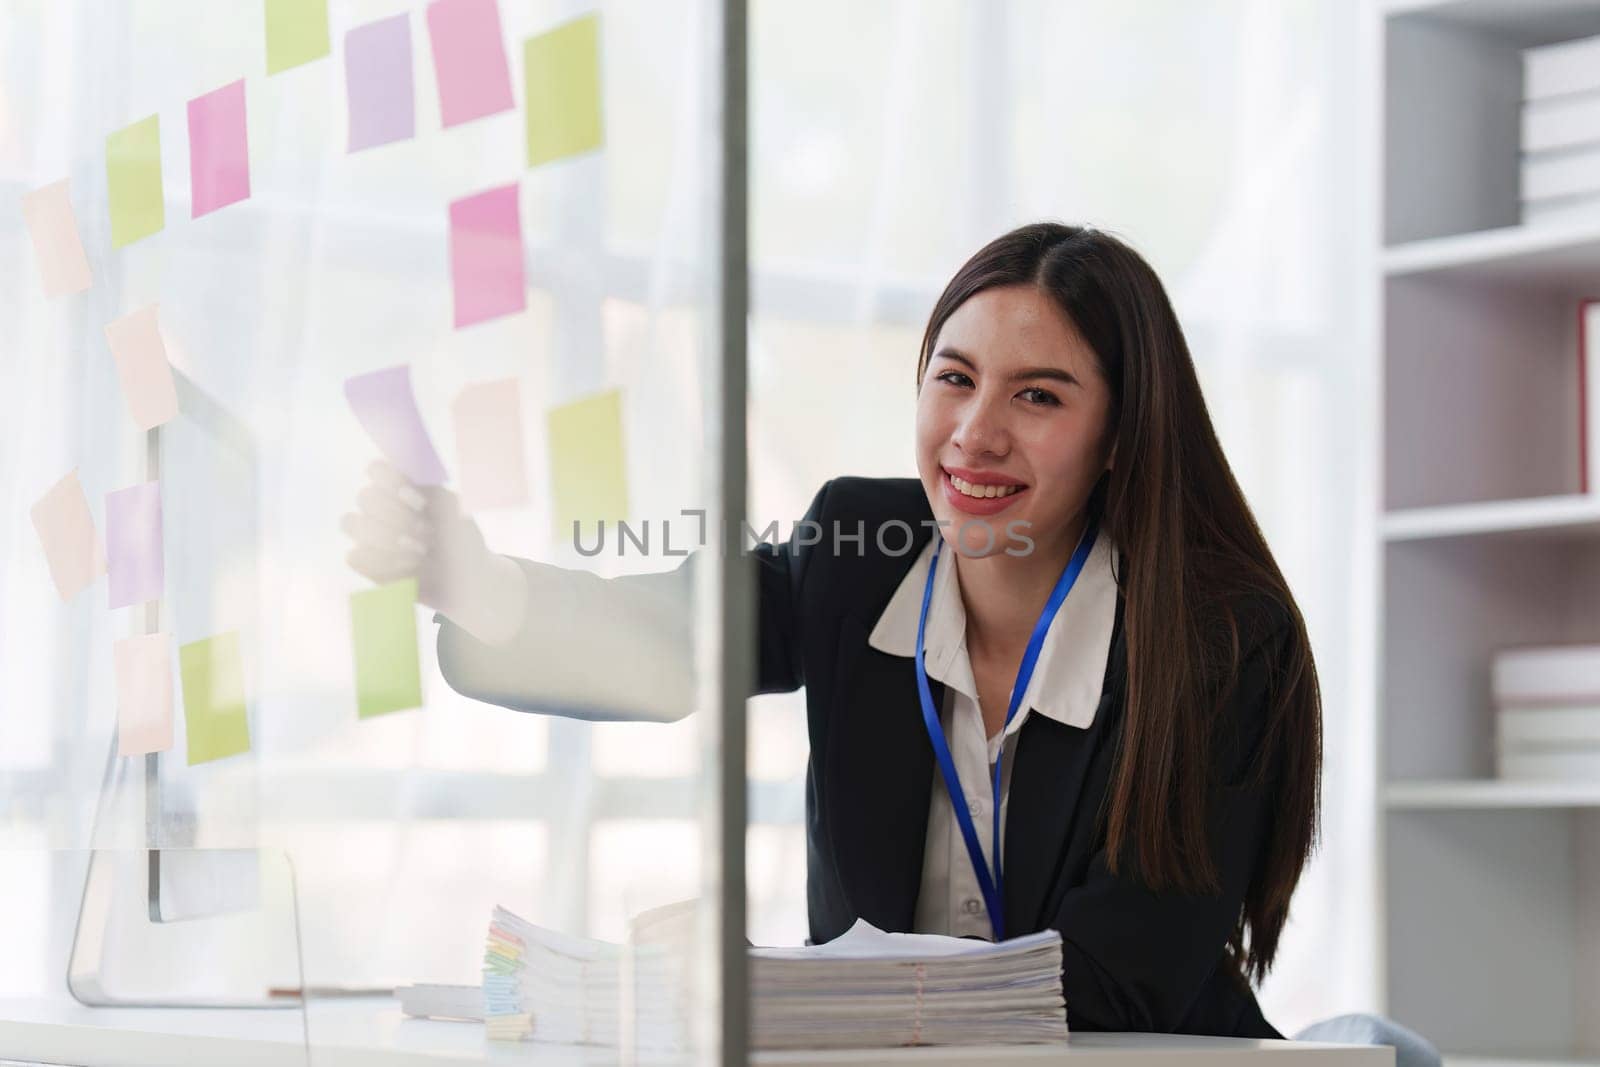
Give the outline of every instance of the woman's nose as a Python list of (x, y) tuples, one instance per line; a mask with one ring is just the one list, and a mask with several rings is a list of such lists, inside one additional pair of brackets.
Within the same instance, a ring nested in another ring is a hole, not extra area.
[(994, 402), (974, 398), (966, 407), (958, 423), (953, 440), (959, 450), (968, 455), (988, 454), (1003, 455), (1009, 451), (1009, 433), (1002, 411), (997, 410)]

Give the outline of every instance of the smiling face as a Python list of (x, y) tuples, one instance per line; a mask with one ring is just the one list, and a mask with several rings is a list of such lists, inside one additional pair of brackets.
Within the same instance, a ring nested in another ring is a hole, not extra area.
[(1110, 466), (1114, 451), (1106, 432), (1111, 416), (1111, 393), (1093, 352), (1052, 299), (1031, 286), (1007, 286), (983, 290), (962, 303), (941, 326), (919, 389), (917, 413), (917, 457), (919, 473), (936, 519), (946, 523), (944, 535), (965, 557), (994, 555), (1023, 547), (1008, 537), (1009, 524), (1021, 519), (1031, 525), (1018, 528), (1035, 542), (1034, 552), (1062, 558), (1072, 550), (1079, 516), (1102, 472)]

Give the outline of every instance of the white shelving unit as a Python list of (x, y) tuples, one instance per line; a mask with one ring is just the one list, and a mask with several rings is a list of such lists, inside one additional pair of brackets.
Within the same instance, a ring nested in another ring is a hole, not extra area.
[(1597, 1067), (1600, 1063), (1600, 782), (1505, 782), (1494, 777), (1489, 671), (1494, 650), (1511, 645), (1600, 641), (1600, 496), (1581, 485), (1578, 327), (1579, 301), (1600, 296), (1600, 217), (1569, 224), (1521, 225), (1518, 198), (1523, 48), (1600, 34), (1600, 0), (1380, 0), (1373, 9), (1382, 46), (1382, 334), (1382, 468), (1380, 658), (1382, 955), (1386, 1013), (1436, 1041), (1454, 1067)]

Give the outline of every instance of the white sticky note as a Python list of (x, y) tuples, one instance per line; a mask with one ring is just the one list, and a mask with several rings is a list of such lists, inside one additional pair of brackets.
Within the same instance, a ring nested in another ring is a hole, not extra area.
[(515, 378), (467, 385), (455, 398), (452, 411), (460, 470), (460, 490), (463, 509), (469, 514), (493, 508), (515, 508), (527, 505), (530, 497), (524, 457), (524, 442), (519, 381)]
[(169, 633), (157, 633), (118, 640), (114, 646), (114, 668), (117, 692), (118, 752), (119, 756), (133, 756), (170, 750), (174, 743), (172, 656), (172, 639)]
[(56, 296), (88, 290), (92, 282), (92, 276), (81, 240), (75, 214), (70, 201), (68, 181), (62, 180), (26, 194), (22, 197), (22, 213), (34, 247), (43, 288), (47, 296)]
[(104, 328), (115, 361), (123, 392), (135, 423), (143, 430), (149, 430), (171, 420), (179, 413), (174, 379), (159, 328), (157, 305), (151, 305), (114, 321)]
[(96, 577), (106, 571), (106, 557), (95, 528), (93, 518), (76, 470), (73, 470), (53, 486), (31, 509), (31, 518), (46, 555), (51, 577), (61, 598), (67, 601), (94, 582)]

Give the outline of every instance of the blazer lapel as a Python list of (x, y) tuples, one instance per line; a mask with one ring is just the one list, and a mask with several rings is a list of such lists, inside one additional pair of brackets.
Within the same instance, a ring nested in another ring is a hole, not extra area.
[[(834, 844), (840, 881), (856, 915), (889, 932), (912, 931), (920, 884), (934, 764), (933, 752), (923, 725), (912, 660), (876, 651), (867, 644), (869, 629), (858, 620), (846, 616), (841, 625), (837, 674), (824, 770), (828, 812), (828, 830)], [(944, 686), (930, 678), (930, 687), (936, 707), (942, 703)]]
[(1018, 738), (1007, 796), (1004, 860), (1005, 904), (1009, 937), (1045, 928), (1055, 919), (1049, 906), (1060, 882), (1074, 832), (1094, 834), (1098, 811), (1081, 813), (1089, 820), (1081, 829), (1077, 824), (1094, 753), (1120, 722), (1120, 694), (1124, 675), (1123, 602), (1119, 597), (1102, 693), (1092, 722), (1085, 730), (1031, 713)]

